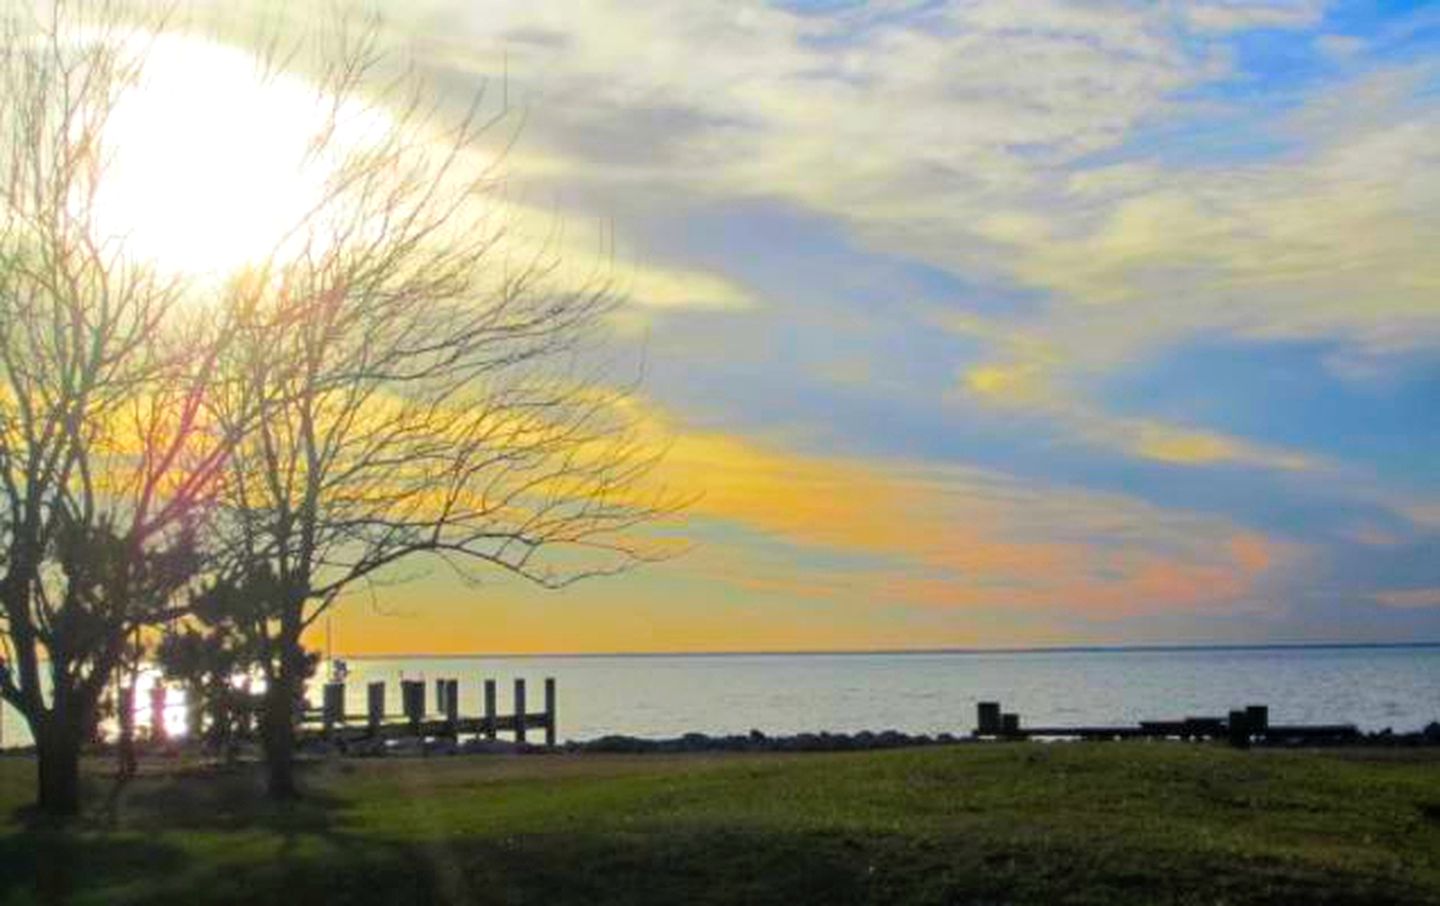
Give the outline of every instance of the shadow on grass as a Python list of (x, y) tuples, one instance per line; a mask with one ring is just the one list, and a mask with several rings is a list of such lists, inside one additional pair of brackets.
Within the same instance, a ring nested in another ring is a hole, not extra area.
[(244, 765), (231, 768), (207, 766), (169, 772), (160, 776), (133, 780), (118, 797), (112, 815), (106, 816), (113, 825), (163, 830), (193, 830), (226, 831), (263, 829), (282, 834), (322, 833), (331, 827), (334, 813), (343, 804), (338, 798), (320, 791), (307, 790), (303, 797), (293, 801), (275, 802), (266, 797), (261, 773), (254, 765)]
[[(207, 903), (448, 904), (485, 903), (603, 904), (746, 903), (856, 903), (898, 900), (874, 885), (874, 868), (843, 840), (821, 836), (710, 831), (662, 838), (581, 834), (390, 841), (326, 832), (293, 850), (229, 871), (190, 870), (146, 885), (143, 902), (171, 904)], [(901, 895), (900, 901), (924, 901)]]
[(150, 878), (183, 869), (187, 860), (185, 854), (175, 846), (141, 838), (117, 838), (97, 835), (78, 830), (38, 828), (0, 838), (0, 902), (55, 904), (68, 903), (84, 891), (98, 886), (115, 887), (147, 882)]
[[(267, 859), (281, 867), (290, 864), (303, 837), (329, 834), (334, 811), (342, 804), (334, 797), (315, 791), (296, 801), (279, 803), (266, 800), (260, 773), (253, 764), (232, 769), (204, 766), (143, 775), (119, 785), (113, 777), (92, 773), (83, 780), (85, 813), (75, 820), (56, 821), (26, 804), (12, 813), (16, 832), (0, 836), (0, 903), (145, 902), (164, 894), (173, 882), (204, 878), (216, 864), (225, 864), (227, 840), (236, 832), (258, 833), (270, 842)], [(184, 846), (176, 834), (204, 833), (202, 845)], [(202, 888), (189, 889), (189, 902), (209, 901)]]
[[(115, 820), (59, 830), (34, 829), (0, 838), (0, 903), (416, 903), (668, 904), (673, 903), (1111, 903), (1115, 902), (1380, 903), (1435, 902), (1434, 889), (1416, 886), (1424, 880), (1366, 862), (1253, 848), (1192, 847), (1175, 833), (1142, 836), (1047, 822), (1020, 812), (974, 817), (945, 828), (903, 822), (863, 822), (851, 829), (835, 824), (773, 822), (763, 813), (675, 813), (663, 808), (581, 809), (564, 821), (529, 823), (522, 834), (499, 824), (459, 832), (443, 825), (346, 817), (346, 800), (325, 791), (362, 791), (316, 773), (307, 800), (281, 805), (266, 803), (259, 771), (251, 767), (178, 769), (141, 777), (116, 798)], [(397, 811), (411, 807), (396, 797)]]
[(740, 903), (1040, 903), (1194, 902), (1371, 904), (1429, 902), (1424, 893), (1391, 879), (1345, 873), (1316, 874), (1282, 863), (1241, 859), (1167, 864), (1144, 852), (1097, 854), (1036, 839), (972, 841), (955, 837), (920, 841), (912, 836), (706, 826), (653, 833), (624, 831), (439, 837), (402, 841), (327, 832), (309, 839), (307, 845), (234, 870), (199, 869), (150, 888), (143, 901), (158, 903), (360, 903), (462, 904), (466, 903), (607, 904)]

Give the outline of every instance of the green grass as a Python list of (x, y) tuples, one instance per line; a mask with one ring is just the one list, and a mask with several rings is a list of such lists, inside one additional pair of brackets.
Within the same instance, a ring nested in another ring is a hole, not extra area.
[(96, 771), (93, 809), (81, 825), (65, 832), (26, 829), (16, 809), (32, 795), (28, 761), (0, 759), (0, 902), (127, 903), (491, 902), (504, 903), (1193, 902), (1440, 903), (1440, 759), (1434, 752), (1234, 752), (1219, 747), (1170, 744), (1029, 745), (1019, 744), (822, 755), (489, 757), (337, 762), (306, 769), (307, 801), (286, 809), (264, 805), (253, 769), (223, 774), (204, 768), (151, 770), (107, 805), (105, 778)]

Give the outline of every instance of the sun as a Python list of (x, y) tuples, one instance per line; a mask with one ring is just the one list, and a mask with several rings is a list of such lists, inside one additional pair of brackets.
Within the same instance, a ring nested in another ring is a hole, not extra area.
[(291, 74), (265, 74), (254, 57), (240, 49), (189, 36), (161, 35), (147, 43), (139, 82), (120, 94), (102, 133), (107, 162), (91, 211), (96, 228), (105, 240), (122, 242), (127, 254), (150, 261), (166, 271), (220, 279), (277, 251), (323, 197), (333, 161), (311, 152), (328, 108), (315, 85)]

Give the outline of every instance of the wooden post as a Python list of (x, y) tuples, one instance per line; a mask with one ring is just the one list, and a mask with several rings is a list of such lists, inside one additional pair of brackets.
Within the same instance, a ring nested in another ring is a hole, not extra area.
[(1250, 727), (1247, 712), (1243, 710), (1230, 710), (1228, 718), (1227, 727), (1229, 743), (1236, 748), (1248, 748), (1250, 741)]
[(424, 699), (425, 685), (423, 680), (402, 680), (402, 705), (405, 716), (411, 725), (412, 731), (418, 733), (421, 722), (424, 716)]
[(1257, 736), (1265, 736), (1268, 732), (1268, 705), (1249, 705), (1246, 709), (1247, 720), (1250, 733)]
[(545, 745), (552, 748), (556, 745), (556, 685), (554, 677), (547, 677), (544, 682), (545, 712)]
[(496, 724), (496, 704), (497, 700), (496, 689), (496, 681), (492, 679), (484, 679), (484, 700), (485, 736), (489, 739), (495, 739), (497, 735)]
[(341, 682), (327, 682), (323, 688), (322, 712), (324, 729), (328, 733), (333, 729), (335, 725), (344, 723), (345, 719), (344, 701), (345, 693), (345, 684)]
[(445, 715), (452, 734), (458, 735), (459, 717), (459, 682), (455, 679), (445, 680)]
[(514, 681), (514, 719), (515, 739), (517, 743), (526, 743), (526, 725), (525, 680), (517, 677)]
[(385, 685), (384, 681), (369, 682), (367, 692), (368, 718), (369, 728), (372, 734), (378, 732), (384, 720), (385, 710)]
[(150, 690), (151, 718), (151, 738), (153, 742), (161, 743), (167, 740), (167, 734), (164, 719), (165, 702), (167, 689), (157, 676)]
[(998, 735), (1001, 731), (1001, 707), (999, 702), (978, 702), (977, 709), (977, 723), (975, 735), (984, 736), (991, 736)]

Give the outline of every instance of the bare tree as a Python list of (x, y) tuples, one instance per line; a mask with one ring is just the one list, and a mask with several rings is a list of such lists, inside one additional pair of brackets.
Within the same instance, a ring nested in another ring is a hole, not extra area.
[(168, 619), (196, 567), (195, 533), (218, 488), (231, 439), (209, 416), (207, 396), (228, 331), (179, 314), (185, 288), (126, 256), (122, 242), (107, 240), (95, 230), (92, 206), (105, 172), (103, 133), (108, 113), (139, 72), (144, 57), (118, 10), (102, 4), (88, 9), (83, 40), (62, 7), (46, 20), (9, 19), (0, 38), (0, 331), (0, 651), (0, 694), (27, 720), (38, 748), (39, 804), (47, 813), (70, 814), (79, 808), (78, 763), (81, 744), (92, 735), (98, 700), (134, 629)]
[(232, 567), (227, 581), (265, 603), (267, 619), (253, 624), (263, 635), (268, 690), (264, 732), (271, 794), (293, 797), (294, 712), (305, 666), (301, 635), (344, 595), (390, 575), (396, 562), (428, 554), (472, 579), (498, 568), (551, 588), (627, 568), (667, 552), (642, 528), (680, 503), (648, 480), (661, 452), (637, 430), (627, 382), (611, 383), (594, 363), (605, 317), (616, 304), (602, 275), (575, 280), (548, 244), (527, 250), (510, 235), (495, 167), (487, 164), (495, 118), (482, 116), (480, 98), (460, 116), (448, 116), (413, 77), (395, 78), (374, 24), (341, 23), (325, 36), (313, 73), (322, 108), (312, 158), (326, 167), (324, 196), (267, 263), (233, 285), (229, 300), (237, 320), (270, 326), (242, 331), (225, 355), (226, 394), (215, 398), (217, 419), (240, 434), (247, 401), (261, 400), (262, 412), (231, 458), (220, 520)]

